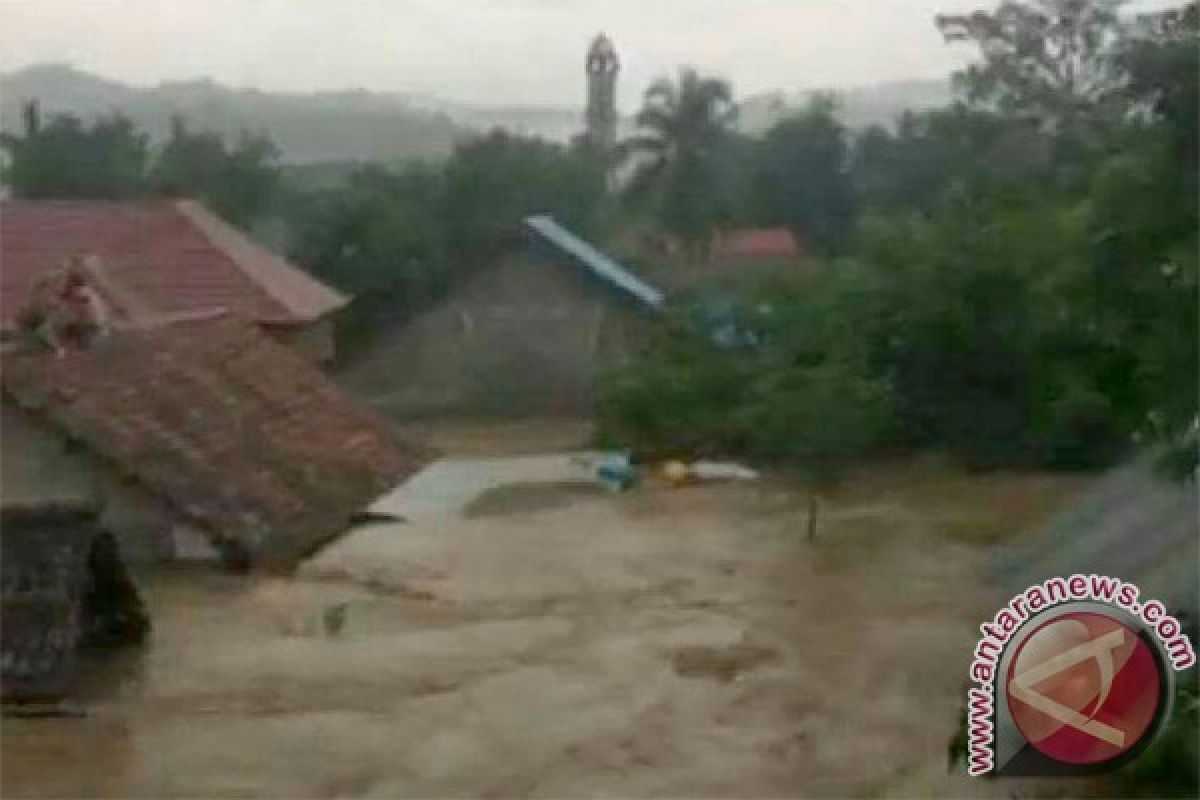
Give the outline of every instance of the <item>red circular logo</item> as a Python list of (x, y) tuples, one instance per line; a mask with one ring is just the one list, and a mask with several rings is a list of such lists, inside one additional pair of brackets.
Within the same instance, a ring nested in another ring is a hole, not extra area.
[(1163, 680), (1160, 663), (1149, 645), (1134, 631), (1115, 618), (1099, 612), (1078, 611), (1061, 614), (1037, 627), (1020, 645), (1009, 666), (1005, 692), (1012, 718), (1024, 738), (1041, 753), (1061, 763), (1088, 766), (1116, 758), (1132, 749), (1150, 733), (1161, 709)]

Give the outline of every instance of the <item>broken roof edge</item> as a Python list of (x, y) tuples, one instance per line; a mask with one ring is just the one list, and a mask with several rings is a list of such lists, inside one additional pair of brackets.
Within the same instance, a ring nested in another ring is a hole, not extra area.
[(349, 296), (323, 283), (269, 248), (257, 242), (246, 233), (222, 219), (198, 201), (190, 199), (177, 199), (173, 201), (174, 208), (200, 231), (210, 244), (231, 261), (242, 273), (271, 298), (291, 313), (291, 317), (260, 320), (268, 324), (282, 325), (315, 321), (343, 308), (351, 301)]

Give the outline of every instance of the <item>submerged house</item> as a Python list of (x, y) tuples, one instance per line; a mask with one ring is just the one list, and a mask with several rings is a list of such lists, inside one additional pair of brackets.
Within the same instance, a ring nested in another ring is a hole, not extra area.
[(334, 355), (333, 317), (349, 300), (229, 225), (194, 200), (131, 202), (76, 200), (15, 200), (0, 202), (0, 327), (9, 329), (39, 277), (75, 256), (86, 256), (95, 283), (119, 319), (141, 324), (165, 316), (222, 309), (253, 321), (273, 337), (320, 361), (329, 361)]
[[(207, 559), (238, 567), (287, 568), (348, 528), (363, 509), (425, 462), (425, 452), (401, 444), (382, 420), (331, 382), (316, 363), (334, 355), (330, 319), (346, 300), (189, 201), (126, 203), (21, 201), (0, 203), (0, 323), (15, 334), (0, 345), (0, 468), (2, 611), (0, 681), (5, 703), (58, 699), (68, 690), (80, 650), (92, 644), (137, 642), (150, 625), (125, 565), (179, 559)], [(56, 351), (38, 336), (14, 331), (40, 280), (68, 260), (81, 258), (88, 282), (112, 323), (107, 335)]]
[(577, 415), (590, 412), (595, 376), (608, 365), (619, 360), (666, 300), (663, 292), (549, 217), (540, 215), (525, 219), (526, 240), (454, 290), (447, 298), (384, 337), (342, 377), (391, 416), (412, 417), (435, 414), (490, 415), (545, 414)]
[(311, 360), (282, 344), (251, 322), (220, 311), (179, 316), (117, 331), (86, 350), (70, 350), (62, 358), (43, 348), (8, 348), (0, 361), (3, 396), (3, 492), (5, 505), (34, 506), (66, 497), (96, 507), (99, 526), (112, 533), (125, 559), (136, 562), (213, 557), (235, 566), (256, 565), (285, 569), (343, 531), (371, 501), (425, 463), (424, 451), (401, 444), (381, 418), (335, 386)]

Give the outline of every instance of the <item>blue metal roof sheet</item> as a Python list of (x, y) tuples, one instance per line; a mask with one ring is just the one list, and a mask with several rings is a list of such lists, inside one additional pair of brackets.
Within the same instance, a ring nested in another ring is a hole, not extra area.
[(534, 233), (571, 257), (601, 279), (635, 298), (642, 303), (654, 309), (660, 308), (664, 300), (664, 293), (641, 279), (623, 267), (610, 257), (560, 225), (549, 215), (540, 214), (527, 217), (525, 223)]

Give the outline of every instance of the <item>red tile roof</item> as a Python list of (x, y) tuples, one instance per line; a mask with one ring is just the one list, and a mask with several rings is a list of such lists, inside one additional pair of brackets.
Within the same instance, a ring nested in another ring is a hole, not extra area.
[[(30, 289), (41, 272), (59, 267), (70, 255), (98, 255), (106, 280), (154, 312), (170, 313), (222, 308), (262, 323), (285, 324), (312, 321), (344, 305), (348, 300), (252, 240), (193, 201), (164, 200), (147, 203), (18, 200), (0, 203), (0, 317), (6, 327), (26, 300)], [(134, 315), (115, 297), (118, 310)]]
[(381, 417), (348, 396), (308, 362), (249, 323), (225, 314), (118, 332), (87, 351), (71, 351), (61, 359), (44, 350), (6, 352), (1, 363), (4, 395), (53, 425), (165, 501), (168, 506), (222, 540), (237, 542), (255, 561), (271, 566), (288, 566), (346, 528), (350, 517), (428, 461), (429, 452), (400, 444)]
[(714, 256), (721, 258), (796, 258), (800, 255), (800, 249), (797, 241), (791, 231), (785, 228), (759, 228), (757, 229), (736, 229), (727, 231), (718, 236), (713, 249)]

